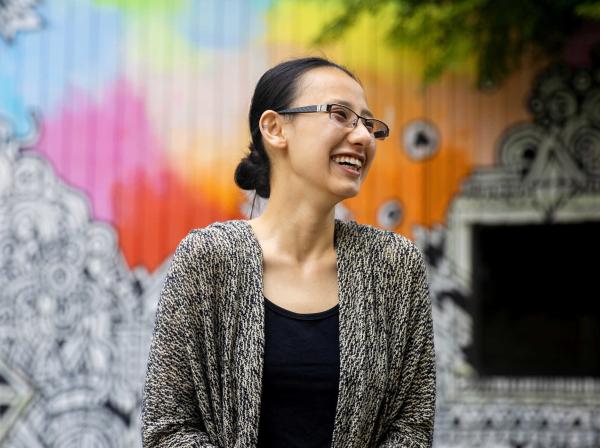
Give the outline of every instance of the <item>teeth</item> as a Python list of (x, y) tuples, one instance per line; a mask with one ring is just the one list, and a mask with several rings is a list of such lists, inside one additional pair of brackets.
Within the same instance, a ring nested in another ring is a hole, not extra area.
[(350, 163), (354, 165), (359, 168), (363, 167), (362, 166), (362, 162), (360, 160), (353, 157), (345, 156), (337, 156), (333, 157), (333, 160), (338, 163), (343, 162)]

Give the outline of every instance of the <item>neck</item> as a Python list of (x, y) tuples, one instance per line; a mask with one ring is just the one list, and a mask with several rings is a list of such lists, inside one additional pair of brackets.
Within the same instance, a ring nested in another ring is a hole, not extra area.
[(332, 252), (335, 224), (335, 203), (320, 203), (314, 199), (308, 199), (319, 196), (304, 194), (298, 197), (292, 197), (289, 193), (283, 194), (278, 190), (272, 190), (267, 206), (261, 215), (250, 222), (263, 246), (276, 252), (296, 264), (300, 264), (321, 259)]

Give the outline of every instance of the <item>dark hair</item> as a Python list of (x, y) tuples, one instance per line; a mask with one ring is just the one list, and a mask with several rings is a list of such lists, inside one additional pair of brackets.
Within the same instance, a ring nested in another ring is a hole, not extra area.
[(289, 107), (297, 94), (298, 81), (303, 74), (312, 69), (322, 67), (334, 67), (340, 69), (354, 79), (358, 81), (357, 77), (346, 68), (326, 59), (319, 57), (306, 57), (283, 62), (273, 67), (264, 73), (256, 85), (249, 112), (249, 124), (251, 135), (251, 141), (249, 145), (250, 153), (241, 160), (236, 168), (234, 178), (237, 185), (243, 190), (255, 190), (259, 196), (267, 199), (270, 195), (270, 162), (264, 147), (258, 121), (265, 110), (281, 110)]

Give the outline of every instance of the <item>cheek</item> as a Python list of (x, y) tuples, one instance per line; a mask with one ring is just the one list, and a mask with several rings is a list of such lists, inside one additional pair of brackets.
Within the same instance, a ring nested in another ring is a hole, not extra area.
[(369, 171), (370, 167), (372, 166), (377, 153), (375, 146), (373, 145), (367, 152), (367, 164), (366, 168), (365, 173)]
[(375, 140), (374, 140), (371, 144), (367, 151), (367, 153), (369, 157), (371, 160), (374, 159), (377, 153), (377, 144)]
[(290, 162), (292, 169), (303, 177), (312, 178), (322, 176), (328, 167), (329, 157), (329, 152), (322, 142), (317, 139), (306, 138), (301, 144), (294, 147), (290, 154)]
[(329, 165), (331, 154), (335, 148), (342, 144), (343, 140), (339, 138), (339, 135), (331, 135), (322, 132), (318, 135), (316, 135), (306, 138), (298, 155), (298, 160), (302, 160), (302, 164), (309, 165), (316, 170), (320, 170), (327, 169)]
[[(290, 158), (292, 165), (297, 169), (301, 170), (303, 176), (307, 176), (311, 178), (320, 178), (331, 169), (331, 154), (336, 148), (344, 146), (346, 136), (338, 129), (327, 124), (311, 123), (313, 126), (304, 126), (295, 136), (303, 135), (301, 139), (295, 139), (291, 147)], [(369, 159), (373, 156), (369, 153)]]

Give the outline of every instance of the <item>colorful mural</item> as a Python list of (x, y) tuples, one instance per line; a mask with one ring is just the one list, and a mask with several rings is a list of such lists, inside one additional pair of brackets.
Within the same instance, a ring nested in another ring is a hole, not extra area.
[[(139, 422), (142, 383), (157, 299), (173, 249), (189, 230), (215, 221), (247, 216), (252, 196), (238, 190), (232, 174), (249, 141), (246, 118), (254, 85), (266, 68), (284, 59), (308, 54), (328, 56), (355, 71), (364, 85), (371, 110), (391, 125), (391, 137), (381, 144), (361, 195), (340, 205), (337, 216), (397, 231), (416, 240), (427, 256), (431, 278), (441, 390), (437, 447), (487, 446), (504, 447), (592, 447), (600, 443), (600, 417), (593, 407), (600, 389), (596, 381), (569, 383), (588, 391), (594, 399), (577, 408), (581, 395), (565, 394), (569, 410), (551, 403), (537, 408), (518, 402), (500, 402), (480, 388), (501, 391), (504, 384), (471, 385), (472, 366), (465, 354), (473, 338), (469, 299), (471, 292), (463, 270), (465, 217), (474, 215), (494, 198), (500, 177), (523, 187), (509, 167), (531, 168), (532, 196), (545, 201), (542, 216), (546, 220), (585, 186), (593, 208), (598, 195), (597, 76), (565, 75), (560, 82), (574, 84), (564, 102), (552, 100), (557, 93), (537, 78), (545, 62), (529, 59), (497, 91), (475, 91), (471, 67), (459, 67), (425, 90), (420, 83), (424, 56), (403, 48), (391, 48), (384, 36), (391, 19), (385, 11), (363, 16), (343, 39), (320, 48), (311, 43), (325, 22), (336, 14), (339, 3), (310, 0), (0, 0), (0, 445), (10, 447), (140, 447)], [(536, 122), (547, 112), (558, 118), (574, 97), (588, 118), (562, 130), (577, 134), (571, 149), (554, 152), (547, 146), (534, 154), (525, 153), (555, 131)], [(548, 173), (532, 164), (540, 154), (556, 162)], [(537, 185), (552, 186), (553, 178), (561, 185), (540, 199)], [(451, 211), (477, 197), (476, 207), (457, 214)], [(574, 189), (566, 190), (553, 174), (560, 173)], [(570, 220), (600, 219), (573, 211)], [(459, 393), (472, 397), (476, 404), (454, 400)], [(535, 425), (546, 418), (548, 431)], [(520, 383), (511, 390), (523, 391), (527, 386)]]
[[(330, 7), (317, 2), (181, 1), (86, 1), (6, 2), (5, 32), (12, 38), (1, 43), (0, 112), (20, 136), (33, 129), (32, 112), (41, 117), (41, 139), (35, 150), (46, 156), (62, 179), (89, 195), (93, 217), (115, 225), (128, 266), (144, 265), (152, 271), (169, 255), (187, 230), (217, 220), (241, 216), (240, 205), (244, 198), (231, 181), (233, 168), (244, 153), (248, 138), (245, 119), (253, 86), (266, 67), (280, 60), (303, 54), (326, 54), (355, 70), (365, 85), (372, 108), (392, 125), (392, 137), (381, 145), (363, 194), (345, 204), (357, 220), (391, 228), (409, 235), (414, 224), (427, 225), (442, 221), (445, 209), (460, 180), (474, 164), (492, 162), (494, 141), (507, 121), (524, 116), (518, 100), (507, 104), (506, 95), (519, 99), (525, 94), (527, 70), (500, 92), (485, 96), (472, 90), (468, 73), (452, 75), (423, 94), (419, 79), (419, 61), (412, 55), (388, 47), (380, 30), (382, 17), (364, 18), (343, 42), (316, 49), (310, 43), (327, 18), (336, 12), (334, 1)], [(415, 158), (410, 141), (424, 138), (412, 124), (426, 117), (438, 135), (436, 154), (423, 159)], [(23, 17), (38, 17), (26, 23), (45, 22), (42, 29), (25, 26)], [(362, 37), (366, 31), (373, 38), (367, 46)], [(480, 115), (489, 118), (473, 126)], [(384, 218), (390, 212), (397, 218)]]

